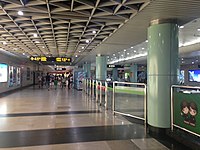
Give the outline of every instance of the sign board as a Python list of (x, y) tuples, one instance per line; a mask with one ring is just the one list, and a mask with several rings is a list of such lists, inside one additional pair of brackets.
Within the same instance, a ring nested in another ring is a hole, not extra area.
[(173, 97), (173, 101), (174, 121), (173, 119), (174, 124), (182, 128), (186, 128), (185, 129), (197, 134), (200, 135), (200, 111), (199, 113), (200, 107), (200, 93), (196, 93), (178, 92), (174, 92)]
[(53, 61), (56, 62), (71, 62), (71, 58), (67, 57), (53, 57), (39, 56), (30, 56), (30, 60), (33, 61), (48, 62), (52, 61), (51, 62)]
[(115, 65), (111, 64), (106, 66), (108, 67), (106, 68), (123, 68), (123, 66), (121, 65)]

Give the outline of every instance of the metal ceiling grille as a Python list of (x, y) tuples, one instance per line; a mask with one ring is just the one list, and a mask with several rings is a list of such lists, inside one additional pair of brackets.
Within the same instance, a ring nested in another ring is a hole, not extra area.
[[(34, 55), (57, 56), (66, 56), (84, 55), (84, 53), (89, 52), (98, 46), (101, 42), (107, 38), (127, 21), (138, 13), (150, 0), (0, 0), (0, 48), (2, 48), (13, 53), (20, 54)], [(24, 15), (19, 15), (17, 11), (22, 11)]]

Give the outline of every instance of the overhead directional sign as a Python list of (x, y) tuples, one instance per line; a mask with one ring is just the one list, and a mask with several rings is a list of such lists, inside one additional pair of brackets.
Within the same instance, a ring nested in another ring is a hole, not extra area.
[(30, 60), (33, 61), (48, 62), (71, 62), (71, 58), (67, 57), (53, 57), (39, 56), (30, 56)]
[(107, 68), (125, 68), (121, 65), (117, 65), (109, 64), (111, 65), (107, 65)]

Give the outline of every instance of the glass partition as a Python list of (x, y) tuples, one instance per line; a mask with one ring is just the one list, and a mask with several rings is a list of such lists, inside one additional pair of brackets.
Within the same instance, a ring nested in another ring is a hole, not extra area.
[(113, 82), (113, 109), (115, 113), (118, 113), (129, 116), (139, 119), (144, 120), (146, 120), (146, 85), (142, 83), (137, 83), (119, 82)]
[(183, 130), (198, 136), (200, 136), (200, 112), (199, 114), (200, 106), (200, 87), (182, 86), (177, 85), (173, 85), (171, 88), (171, 128), (173, 131), (173, 127), (176, 127)]

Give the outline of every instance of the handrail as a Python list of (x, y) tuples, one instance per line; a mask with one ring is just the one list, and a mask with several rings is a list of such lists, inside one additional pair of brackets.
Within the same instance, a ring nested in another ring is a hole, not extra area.
[[(146, 99), (147, 95), (147, 85), (144, 83), (140, 83), (124, 82), (114, 81), (113, 84), (113, 100), (112, 104), (113, 104), (112, 106), (113, 114), (115, 113), (122, 114), (128, 116), (135, 117), (133, 118), (144, 120), (145, 124), (147, 123), (147, 115), (146, 117), (147, 113), (147, 97)], [(144, 86), (144, 118), (143, 118), (129, 114), (124, 113), (116, 111), (115, 108), (115, 84), (122, 84), (135, 85)]]

